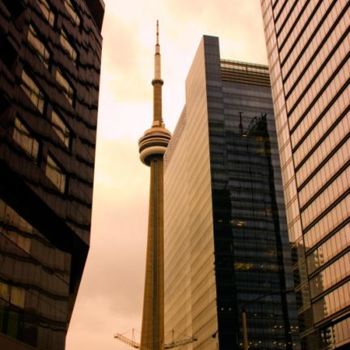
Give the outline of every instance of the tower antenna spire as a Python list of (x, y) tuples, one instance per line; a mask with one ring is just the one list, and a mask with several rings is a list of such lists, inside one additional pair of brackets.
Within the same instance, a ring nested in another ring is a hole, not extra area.
[(156, 30), (156, 36), (155, 55), (155, 71), (153, 83), (154, 86), (154, 82), (157, 82), (162, 85), (163, 83), (163, 81), (161, 79), (161, 56), (160, 52), (159, 35), (159, 22), (157, 19)]
[(148, 230), (146, 261), (146, 269), (142, 325), (140, 350), (164, 350), (164, 203), (163, 174), (163, 156), (166, 150), (171, 137), (170, 133), (165, 127), (162, 117), (162, 89), (163, 81), (161, 78), (161, 61), (159, 39), (159, 23), (157, 20), (156, 36), (155, 59), (155, 75), (152, 82), (153, 88), (153, 122), (151, 128), (145, 131), (144, 135), (140, 138), (139, 143), (140, 158), (142, 162), (150, 167), (151, 176), (150, 187), (149, 221)]

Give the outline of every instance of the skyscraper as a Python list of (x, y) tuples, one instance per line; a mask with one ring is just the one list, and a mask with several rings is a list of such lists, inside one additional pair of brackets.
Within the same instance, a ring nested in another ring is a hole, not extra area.
[(349, 29), (350, 3), (346, 0), (330, 1), (313, 1), (261, 0), (270, 70), (285, 199), (289, 237), (293, 249), (295, 282), (298, 296), (298, 313), (303, 349), (320, 349), (349, 348), (350, 344), (350, 199), (349, 195), (350, 181), (350, 123), (349, 106), (350, 94), (349, 83), (350, 71), (349, 50), (350, 44)]
[(293, 287), (291, 271), (291, 259), (286, 228), (269, 77), (267, 66), (222, 60), (220, 56), (218, 38), (204, 35), (186, 80), (186, 103), (165, 156), (164, 185), (165, 209), (165, 342), (187, 335), (194, 335), (198, 340), (185, 349), (243, 349), (243, 339), (241, 323), (241, 312), (245, 307), (248, 317), (248, 340), (250, 349), (299, 349), (294, 295), (287, 292)]
[(103, 0), (1, 0), (0, 5), (0, 217), (0, 348), (11, 350), (41, 349), (60, 350), (64, 349), (67, 330), (89, 247), (97, 114), (102, 39), (100, 34), (104, 12)]
[(157, 39), (155, 49), (155, 69), (154, 78), (152, 82), (153, 88), (153, 120), (152, 127), (146, 131), (139, 141), (140, 158), (143, 163), (150, 167), (150, 194), (147, 248), (146, 259), (146, 269), (141, 340), (140, 350), (164, 350), (164, 242), (164, 226), (163, 203), (164, 199), (163, 188), (163, 156), (165, 152), (171, 136), (169, 131), (165, 127), (162, 117), (162, 89), (163, 81), (161, 78), (161, 61), (159, 39), (158, 21), (157, 23)]

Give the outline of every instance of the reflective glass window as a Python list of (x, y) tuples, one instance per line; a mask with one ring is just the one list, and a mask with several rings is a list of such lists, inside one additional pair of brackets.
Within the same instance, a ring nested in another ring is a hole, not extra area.
[(33, 136), (25, 125), (16, 117), (15, 120), (15, 125), (13, 134), (13, 138), (16, 142), (28, 155), (34, 159), (38, 159), (39, 149), (39, 143)]
[(37, 0), (37, 3), (39, 6), (43, 15), (51, 26), (54, 26), (55, 19), (55, 15), (50, 6), (46, 0)]
[(56, 79), (59, 84), (62, 88), (63, 89), (63, 93), (66, 97), (71, 105), (73, 105), (74, 97), (74, 90), (68, 80), (63, 76), (62, 72), (58, 69), (56, 71)]
[(41, 114), (42, 112), (43, 114), (45, 101), (44, 100), (44, 96), (42, 92), (38, 86), (25, 70), (23, 70), (22, 73), (21, 77), (22, 81), (20, 85), (23, 90), (37, 108)]
[(10, 299), (11, 304), (15, 305), (18, 307), (22, 308), (24, 307), (25, 299), (25, 290), (22, 288), (20, 288), (12, 286), (11, 288)]
[(73, 4), (71, 0), (65, 0), (64, 3), (66, 9), (73, 21), (77, 26), (79, 26), (81, 21), (80, 17), (78, 14), (76, 9)]
[(60, 36), (60, 40), (61, 44), (66, 52), (67, 52), (69, 57), (70, 57), (75, 63), (77, 59), (77, 52), (76, 50), (71, 43), (65, 30), (63, 29), (62, 28)]
[(70, 130), (66, 124), (60, 116), (53, 110), (51, 115), (52, 121), (52, 125), (54, 130), (58, 136), (68, 148), (70, 145), (70, 139), (71, 135)]
[(28, 41), (31, 46), (37, 54), (47, 69), (49, 67), (50, 53), (48, 49), (45, 45), (40, 39), (36, 30), (31, 23), (29, 26), (28, 37)]
[(66, 188), (66, 176), (64, 173), (62, 169), (52, 157), (49, 154), (47, 158), (46, 171), (46, 175), (54, 184), (59, 190), (62, 193), (64, 193)]

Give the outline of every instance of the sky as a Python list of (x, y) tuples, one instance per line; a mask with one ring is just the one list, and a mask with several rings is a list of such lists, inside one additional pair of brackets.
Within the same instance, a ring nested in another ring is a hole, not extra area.
[(135, 337), (139, 340), (141, 326), (146, 244), (149, 186), (149, 169), (138, 160), (138, 140), (152, 124), (152, 86), (156, 20), (160, 22), (160, 39), (162, 59), (163, 95), (163, 118), (169, 131), (173, 131), (185, 102), (185, 79), (203, 34), (220, 37), (221, 58), (263, 64), (267, 62), (260, 6), (260, 0), (104, 0), (106, 8), (102, 33), (103, 43), (96, 154), (91, 238), (91, 246), (66, 341), (66, 350), (124, 350), (131, 348), (112, 337), (118, 332), (131, 338), (131, 329), (135, 328)]

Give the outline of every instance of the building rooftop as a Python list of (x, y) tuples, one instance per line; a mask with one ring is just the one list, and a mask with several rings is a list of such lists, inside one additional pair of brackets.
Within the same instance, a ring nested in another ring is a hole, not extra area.
[(221, 60), (221, 68), (222, 80), (255, 85), (270, 86), (269, 70), (268, 66), (257, 64), (246, 63), (238, 61), (225, 60)]

